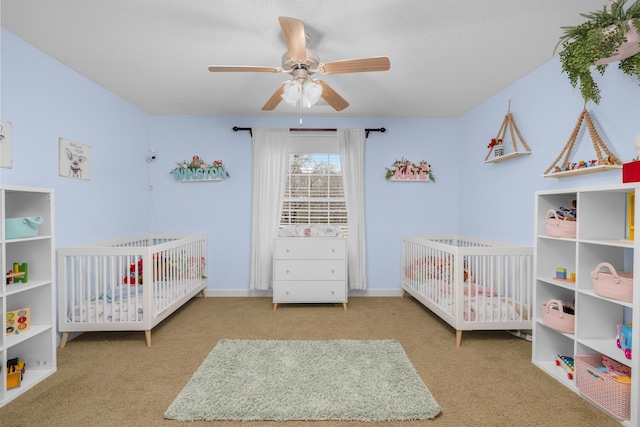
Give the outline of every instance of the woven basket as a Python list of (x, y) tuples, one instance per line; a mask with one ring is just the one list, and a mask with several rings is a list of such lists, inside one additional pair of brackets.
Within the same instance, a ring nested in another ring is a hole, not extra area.
[(614, 378), (599, 371), (597, 368), (602, 366), (602, 356), (598, 355), (575, 355), (574, 359), (576, 374), (576, 382), (579, 392), (589, 400), (613, 416), (621, 420), (630, 420), (631, 387), (631, 383), (618, 381)]
[(547, 213), (546, 224), (546, 234), (551, 237), (566, 238), (576, 238), (576, 231), (577, 221), (569, 220), (564, 219), (559, 217), (554, 209), (550, 209)]
[[(613, 266), (607, 262), (602, 262), (591, 272), (593, 289), (596, 294), (603, 297), (629, 302), (633, 301), (633, 272), (617, 272)], [(610, 272), (604, 272), (600, 270), (605, 267)]]
[[(575, 328), (575, 316), (570, 314), (564, 313), (562, 310), (563, 302), (556, 299), (552, 299), (543, 304), (542, 309), (542, 318), (545, 325), (561, 332), (574, 334)], [(564, 303), (567, 305), (573, 308), (572, 303)]]
[(7, 239), (26, 238), (38, 236), (38, 226), (43, 223), (43, 217), (37, 216), (31, 216), (33, 217), (5, 218), (5, 238)]

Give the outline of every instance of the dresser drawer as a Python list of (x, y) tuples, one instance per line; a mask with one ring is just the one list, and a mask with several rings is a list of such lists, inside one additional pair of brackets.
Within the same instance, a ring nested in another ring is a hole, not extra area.
[(344, 260), (282, 260), (276, 259), (274, 262), (274, 280), (285, 281), (296, 281), (305, 280), (309, 281), (346, 280), (346, 264)]
[(274, 259), (346, 259), (346, 240), (342, 238), (299, 237), (294, 237), (290, 238), (275, 238)]
[(347, 301), (346, 288), (346, 283), (343, 281), (309, 282), (305, 281), (287, 282), (279, 282), (275, 281), (273, 288), (273, 303), (343, 303)]

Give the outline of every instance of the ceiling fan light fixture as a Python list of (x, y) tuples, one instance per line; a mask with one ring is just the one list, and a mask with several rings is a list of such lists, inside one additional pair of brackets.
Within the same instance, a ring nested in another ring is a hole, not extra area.
[(304, 83), (303, 87), (302, 96), (302, 100), (303, 106), (309, 108), (314, 105), (320, 100), (322, 93), (322, 86), (310, 80), (309, 80)]
[(326, 74), (338, 74), (383, 71), (390, 70), (390, 62), (388, 57), (384, 56), (349, 59), (321, 63), (318, 54), (308, 49), (309, 38), (304, 28), (304, 23), (296, 19), (280, 16), (279, 21), (287, 50), (281, 57), (281, 67), (263, 66), (221, 65), (213, 65), (208, 68), (210, 72), (238, 72), (285, 73), (290, 75), (292, 79), (280, 84), (262, 108), (263, 111), (273, 111), (283, 99), (289, 104), (295, 107), (300, 100), (300, 109), (304, 107), (309, 108), (319, 102), (321, 98), (336, 111), (341, 111), (348, 107), (349, 103), (323, 81), (318, 79), (313, 80), (309, 77), (315, 73)]
[(297, 102), (301, 97), (303, 88), (301, 83), (297, 80), (294, 79), (284, 83), (283, 92), (281, 96), (283, 100), (290, 104), (290, 105), (295, 106)]

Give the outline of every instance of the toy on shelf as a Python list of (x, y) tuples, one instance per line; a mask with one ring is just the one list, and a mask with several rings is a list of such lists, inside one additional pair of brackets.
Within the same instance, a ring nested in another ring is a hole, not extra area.
[(30, 308), (23, 308), (21, 309), (7, 312), (5, 318), (6, 335), (17, 335), (26, 331), (30, 328)]
[(632, 343), (632, 324), (630, 323), (628, 324), (618, 324), (617, 326), (616, 343), (617, 347), (623, 350), (624, 354), (627, 359), (631, 359), (632, 357), (631, 349)]
[(14, 283), (19, 282), (23, 283), (27, 283), (28, 281), (28, 263), (14, 263), (13, 266), (13, 272), (19, 274), (13, 279)]
[(15, 358), (7, 360), (7, 390), (20, 386), (23, 379), (26, 368), (25, 363), (17, 357)]
[(574, 380), (574, 358), (569, 356), (557, 355), (555, 360), (556, 366), (562, 367), (565, 371), (569, 380)]
[(569, 208), (561, 206), (556, 212), (556, 215), (560, 218), (567, 220), (576, 220), (577, 218), (577, 205), (576, 207), (577, 202), (576, 200), (572, 200), (571, 207)]
[(24, 283), (28, 283), (28, 263), (13, 263), (13, 269), (8, 271), (6, 278), (6, 284), (17, 283), (19, 282)]
[(19, 272), (17, 273), (12, 270), (9, 270), (6, 275), (6, 284), (8, 285), (12, 283), (17, 279), (15, 278), (20, 278), (25, 275), (24, 274)]
[(576, 276), (574, 272), (569, 272), (571, 273), (567, 274), (567, 269), (562, 267), (557, 267), (556, 270), (554, 278), (556, 280), (568, 282), (575, 283), (576, 279)]

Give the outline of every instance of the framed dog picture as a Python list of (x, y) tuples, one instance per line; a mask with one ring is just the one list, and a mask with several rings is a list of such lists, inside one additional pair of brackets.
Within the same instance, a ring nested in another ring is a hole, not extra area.
[(0, 125), (0, 167), (5, 168), (12, 168), (12, 160), (11, 139), (12, 127), (11, 122), (5, 122), (3, 121)]
[(59, 138), (59, 176), (75, 179), (89, 180), (91, 171), (90, 165), (91, 161), (91, 154), (90, 156), (91, 146), (80, 144), (63, 138)]

